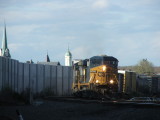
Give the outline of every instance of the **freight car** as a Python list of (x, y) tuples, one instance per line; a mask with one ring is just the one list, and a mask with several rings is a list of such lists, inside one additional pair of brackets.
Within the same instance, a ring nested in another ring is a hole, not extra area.
[(72, 86), (73, 92), (84, 90), (92, 90), (97, 91), (102, 93), (106, 93), (117, 92), (118, 90), (118, 82), (117, 78), (118, 70), (118, 60), (114, 57), (105, 55), (102, 55), (98, 56), (94, 56), (89, 59), (81, 60), (73, 65), (73, 88)]

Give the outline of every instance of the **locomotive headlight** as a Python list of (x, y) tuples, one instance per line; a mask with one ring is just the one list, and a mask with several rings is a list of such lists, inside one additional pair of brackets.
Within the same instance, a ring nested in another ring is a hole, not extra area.
[(112, 84), (115, 82), (112, 80), (109, 81), (111, 85)]
[(99, 80), (96, 80), (96, 83), (99, 83)]
[(104, 72), (106, 70), (106, 66), (103, 66), (102, 69)]

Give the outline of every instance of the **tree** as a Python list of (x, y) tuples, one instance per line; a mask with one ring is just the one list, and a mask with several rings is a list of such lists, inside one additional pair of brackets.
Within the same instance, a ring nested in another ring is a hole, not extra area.
[(134, 68), (134, 69), (138, 74), (142, 74), (151, 75), (154, 73), (154, 65), (146, 59), (143, 59), (140, 61), (139, 62)]

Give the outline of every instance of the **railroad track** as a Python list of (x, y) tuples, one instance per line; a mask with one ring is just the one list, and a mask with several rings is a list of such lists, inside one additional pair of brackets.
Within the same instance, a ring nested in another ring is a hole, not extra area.
[(133, 102), (122, 100), (124, 101), (119, 100), (111, 101), (110, 99), (110, 101), (102, 99), (103, 100), (89, 99), (78, 98), (72, 97), (58, 97), (48, 96), (50, 97), (46, 97), (45, 100), (55, 101), (64, 102), (70, 102), (81, 103), (88, 104), (93, 103), (100, 104), (109, 105), (114, 106), (112, 105), (117, 106), (123, 106), (121, 107), (126, 106), (141, 107), (159, 107), (160, 109), (160, 104), (155, 102)]

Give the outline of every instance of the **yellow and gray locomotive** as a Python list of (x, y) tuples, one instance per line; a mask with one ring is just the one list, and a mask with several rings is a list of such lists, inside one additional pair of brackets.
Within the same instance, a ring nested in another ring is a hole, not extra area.
[(117, 92), (118, 88), (118, 82), (117, 77), (118, 71), (117, 66), (118, 68), (118, 60), (115, 58), (111, 56), (102, 55), (100, 56), (96, 56), (89, 58), (91, 59), (80, 60), (79, 62), (75, 63), (73, 67), (74, 67), (73, 72), (73, 90), (74, 92), (82, 90), (88, 90), (86, 89), (97, 91), (99, 91), (103, 93), (108, 92)]

